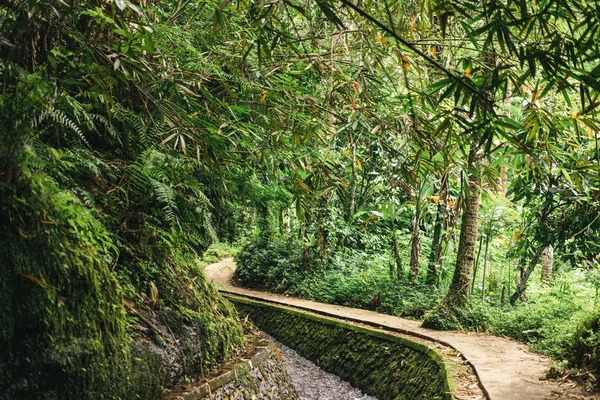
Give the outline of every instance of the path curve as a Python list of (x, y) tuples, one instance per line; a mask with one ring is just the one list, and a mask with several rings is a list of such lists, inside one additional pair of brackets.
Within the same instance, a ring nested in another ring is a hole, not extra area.
[(421, 327), (419, 322), (366, 310), (316, 302), (288, 296), (242, 288), (234, 286), (230, 282), (235, 266), (233, 259), (227, 258), (206, 267), (207, 277), (215, 283), (220, 291), (315, 312), (326, 315), (363, 323), (439, 342), (452, 347), (459, 351), (474, 368), (487, 395), (492, 400), (506, 400), (583, 399), (596, 399), (600, 397), (586, 395), (582, 397), (583, 393), (577, 390), (577, 394), (571, 394), (557, 382), (542, 379), (550, 366), (550, 360), (542, 356), (530, 352), (527, 345), (513, 340), (478, 333), (432, 330)]

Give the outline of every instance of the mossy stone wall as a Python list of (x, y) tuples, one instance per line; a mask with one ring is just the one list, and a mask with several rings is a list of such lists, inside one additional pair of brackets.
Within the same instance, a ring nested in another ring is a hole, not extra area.
[[(290, 377), (286, 367), (278, 352), (276, 352), (274, 344), (261, 338), (262, 342), (257, 352), (250, 359), (238, 358), (234, 364), (225, 365), (224, 371), (220, 374), (192, 384), (178, 385), (174, 388), (163, 393), (161, 400), (234, 400), (257, 399), (282, 400), (300, 400), (299, 395)], [(256, 340), (256, 336), (249, 341)], [(264, 342), (269, 343), (263, 347)]]
[(361, 390), (382, 400), (451, 399), (450, 386), (446, 368), (440, 355), (425, 345), (373, 330), (331, 319), (237, 297), (230, 297), (242, 318), (249, 317), (257, 326), (327, 371), (335, 374)]

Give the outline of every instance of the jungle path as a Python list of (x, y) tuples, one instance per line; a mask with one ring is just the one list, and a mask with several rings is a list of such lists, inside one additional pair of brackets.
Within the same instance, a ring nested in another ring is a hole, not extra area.
[(544, 376), (550, 365), (550, 360), (542, 356), (530, 352), (527, 345), (513, 340), (478, 333), (449, 331), (440, 331), (423, 328), (420, 322), (361, 309), (322, 303), (271, 293), (242, 288), (233, 286), (230, 281), (236, 265), (231, 257), (206, 267), (206, 272), (209, 279), (215, 282), (217, 287), (221, 292), (308, 311), (331, 317), (357, 322), (379, 328), (441, 343), (457, 350), (474, 368), (484, 392), (491, 400), (593, 399), (600, 397), (587, 394), (575, 387), (566, 387), (555, 380), (545, 380)]

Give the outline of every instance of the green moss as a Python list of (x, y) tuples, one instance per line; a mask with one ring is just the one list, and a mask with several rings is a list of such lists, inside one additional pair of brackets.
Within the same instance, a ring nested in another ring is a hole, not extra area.
[(391, 399), (435, 399), (450, 398), (449, 379), (442, 358), (433, 350), (424, 345), (395, 336), (330, 319), (236, 297), (231, 297), (242, 317), (248, 315), (255, 324), (285, 344), (295, 349), (298, 353), (316, 363), (324, 369), (337, 375), (370, 394), (384, 400)]
[[(11, 229), (0, 237), (0, 400), (38, 399), (149, 399), (155, 397), (167, 382), (167, 374), (159, 356), (135, 344), (128, 329), (121, 284), (112, 270), (117, 262), (117, 251), (109, 234), (93, 212), (71, 193), (60, 189), (53, 180), (43, 175), (24, 175), (20, 182), (10, 188), (0, 187), (0, 222)], [(229, 357), (242, 342), (242, 330), (235, 310), (206, 281), (202, 272), (194, 269), (192, 256), (187, 257), (182, 252), (157, 274), (162, 304), (172, 305), (163, 312), (181, 341), (191, 370)]]
[(5, 234), (0, 241), (0, 256), (3, 267), (0, 291), (2, 329), (0, 333), (0, 369), (4, 371), (1, 382), (0, 399), (105, 399), (122, 397), (133, 392), (129, 380), (132, 363), (121, 292), (118, 283), (110, 271), (108, 262), (114, 255), (112, 243), (103, 227), (73, 195), (61, 190), (50, 179), (35, 175), (13, 194), (12, 204), (22, 202), (17, 209), (4, 208), (1, 218), (7, 227), (11, 221), (15, 229)]

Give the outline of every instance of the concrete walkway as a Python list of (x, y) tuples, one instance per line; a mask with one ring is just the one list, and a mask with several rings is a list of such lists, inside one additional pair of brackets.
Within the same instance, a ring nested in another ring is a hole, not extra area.
[(439, 331), (422, 328), (420, 322), (366, 310), (322, 303), (265, 292), (235, 287), (229, 282), (236, 265), (230, 257), (206, 268), (208, 279), (214, 281), (220, 291), (310, 311), (325, 315), (367, 324), (384, 329), (432, 340), (455, 348), (472, 364), (488, 397), (493, 400), (581, 399), (596, 399), (600, 397), (587, 395), (577, 388), (567, 388), (555, 381), (542, 379), (550, 366), (550, 360), (542, 356), (530, 352), (527, 345), (513, 340), (477, 333), (446, 331)]

